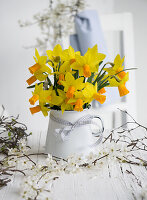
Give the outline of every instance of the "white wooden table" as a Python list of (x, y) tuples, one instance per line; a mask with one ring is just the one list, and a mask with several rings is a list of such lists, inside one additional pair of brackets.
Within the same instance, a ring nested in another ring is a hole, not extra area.
[[(141, 190), (141, 183), (147, 181), (147, 170), (143, 167), (133, 166), (126, 164), (112, 163), (111, 165), (109, 164), (103, 169), (99, 171), (97, 170), (90, 170), (85, 172), (81, 172), (77, 174), (64, 175), (55, 181), (52, 187), (51, 194), (51, 199), (54, 200), (108, 200), (106, 199), (113, 200), (128, 200), (139, 199), (138, 194)], [(24, 176), (22, 175), (15, 174), (11, 183), (6, 187), (0, 190), (0, 200), (21, 200), (20, 193), (20, 185)], [(38, 151), (39, 153), (44, 151), (45, 140), (46, 136), (45, 133), (33, 133), (29, 140), (29, 145), (32, 146), (32, 151), (34, 152)], [(40, 158), (41, 157), (36, 157), (36, 160)], [(133, 173), (128, 173), (131, 171)]]

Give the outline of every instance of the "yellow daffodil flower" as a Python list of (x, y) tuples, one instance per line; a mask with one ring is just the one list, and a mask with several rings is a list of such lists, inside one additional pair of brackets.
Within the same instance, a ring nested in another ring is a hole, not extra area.
[(123, 79), (121, 81), (118, 87), (119, 92), (120, 96), (121, 97), (126, 95), (130, 92), (129, 91), (126, 87), (125, 85), (126, 83), (129, 79), (129, 73), (127, 72)]
[(121, 97), (126, 95), (130, 92), (129, 91), (126, 87), (125, 85), (126, 83), (129, 79), (129, 72), (127, 72), (125, 76), (124, 76), (122, 80), (120, 79), (121, 80), (117, 80), (114, 78), (109, 78), (110, 87), (118, 87), (119, 93)]
[(75, 79), (69, 71), (65, 76), (65, 81), (60, 81), (63, 86), (64, 86), (64, 90), (66, 93), (66, 97), (68, 98), (72, 98), (74, 97), (74, 93), (78, 90), (82, 90), (83, 89), (85, 84), (83, 82), (84, 78), (82, 77), (75, 80)]
[(61, 108), (62, 113), (64, 113), (65, 110), (73, 110), (73, 105), (68, 103), (68, 99), (69, 100), (66, 96), (66, 93), (62, 90), (58, 89), (57, 92), (58, 90), (59, 97), (63, 100), (58, 104), (62, 107)]
[(41, 85), (37, 85), (36, 83), (35, 88), (35, 89), (33, 93), (33, 95), (29, 100), (30, 104), (33, 105), (34, 105), (37, 100), (39, 100), (39, 105), (35, 107), (31, 108), (30, 109), (31, 113), (33, 114), (37, 112), (42, 111), (43, 115), (45, 116), (49, 115), (48, 114), (49, 109), (43, 105), (47, 104), (45, 103), (48, 102), (48, 99), (51, 95), (51, 90), (43, 90), (43, 83), (39, 84)]
[(106, 96), (101, 94), (102, 93), (97, 92), (97, 83), (94, 85), (90, 83), (87, 82), (85, 87), (83, 91), (82, 92), (85, 98), (85, 100), (88, 104), (89, 103), (94, 99), (98, 101), (102, 104), (105, 102), (106, 98)]
[(34, 114), (38, 112), (42, 111), (42, 112), (45, 117), (49, 115), (48, 114), (49, 109), (43, 105), (46, 105), (44, 104), (41, 102), (40, 101), (39, 105), (35, 106), (36, 107), (31, 107), (30, 110), (31, 114)]
[(59, 95), (58, 97), (55, 91), (56, 90), (52, 90), (51, 101), (49, 102), (51, 106), (56, 105), (57, 105), (57, 106), (61, 104), (63, 100), (62, 99)]
[(37, 57), (34, 57), (35, 62), (36, 62), (35, 66), (37, 66), (36, 65), (40, 67), (35, 67), (33, 69), (33, 66), (29, 68), (30, 72), (33, 74), (39, 70), (41, 70), (43, 72), (47, 72), (49, 75), (51, 73), (51, 69), (46, 65), (47, 60), (47, 56), (40, 56), (36, 48), (35, 51), (35, 56)]
[(43, 114), (45, 117), (48, 116), (48, 112), (51, 110), (49, 108), (45, 107), (45, 103), (41, 102), (39, 102), (39, 105)]
[(30, 85), (36, 81), (38, 79), (40, 81), (41, 81), (45, 80), (49, 73), (50, 75), (51, 73), (51, 69), (46, 65), (47, 57), (48, 56), (40, 56), (36, 48), (35, 50), (35, 54), (36, 58), (35, 56), (34, 59), (36, 63), (37, 64), (32, 65), (34, 66), (29, 67), (29, 70), (32, 75), (33, 73), (33, 76), (27, 80), (28, 85)]
[(41, 92), (43, 89), (43, 83), (39, 84), (41, 85), (36, 84), (35, 87), (35, 91), (34, 89), (33, 95), (29, 100), (30, 104), (33, 105), (35, 104), (38, 99), (39, 101), (39, 96)]
[[(65, 81), (65, 76), (67, 72), (61, 72), (60, 68), (61, 69), (60, 67), (59, 71), (54, 72), (51, 74), (56, 74), (57, 76), (58, 82), (57, 82), (60, 86), (61, 84), (62, 86), (61, 81)], [(75, 71), (70, 71), (70, 74), (75, 74)]]
[[(35, 85), (35, 89), (33, 93), (33, 95), (29, 100), (30, 104), (33, 105), (34, 105), (37, 100), (39, 100), (39, 104), (41, 109), (40, 112), (41, 110), (46, 117), (46, 112), (50, 110), (47, 107), (43, 106), (47, 104), (45, 103), (49, 103), (50, 107), (52, 107), (52, 105), (57, 105), (61, 104), (62, 100), (62, 98), (56, 95), (56, 93), (54, 89), (53, 91), (53, 86), (51, 86), (48, 90), (44, 90), (43, 87), (43, 83), (39, 84), (41, 85)], [(37, 108), (37, 112), (39, 112), (38, 110)], [(31, 114), (33, 112), (32, 110)]]
[(39, 84), (41, 85), (36, 84), (35, 87), (35, 91), (34, 89), (33, 95), (29, 100), (30, 104), (33, 105), (34, 105), (37, 100), (41, 101), (39, 102), (45, 102), (43, 103), (49, 102), (50, 98), (51, 100), (51, 96), (53, 89), (52, 91), (52, 87), (49, 88), (49, 90), (44, 90), (43, 87), (43, 83)]
[(91, 72), (97, 72), (98, 70), (98, 64), (102, 61), (104, 60), (105, 56), (104, 54), (100, 53), (98, 53), (98, 49), (96, 44), (93, 48), (89, 48), (85, 55), (84, 56), (76, 55), (75, 58), (76, 60), (71, 66), (72, 69), (79, 70), (79, 74), (80, 76), (89, 77), (91, 76)]
[(46, 52), (48, 56), (48, 57), (52, 62), (49, 62), (49, 64), (53, 67), (54, 67), (53, 62), (55, 64), (55, 67), (59, 62), (60, 61), (61, 61), (62, 52), (63, 52), (61, 45), (57, 44), (54, 48), (53, 50), (47, 50)]
[[(41, 106), (41, 110), (44, 116), (47, 116), (48, 115), (48, 111), (51, 110), (49, 109), (55, 105), (57, 105), (57, 106), (61, 104), (62, 100), (62, 98), (56, 95), (55, 89), (54, 91), (52, 87), (51, 86), (49, 90), (43, 90), (43, 91), (40, 96), (39, 99), (39, 105)], [(45, 106), (47, 102), (48, 104), (49, 102), (50, 108), (48, 108)]]
[(83, 99), (83, 100), (85, 104), (84, 97), (84, 96), (82, 92), (83, 90), (79, 91), (77, 91), (74, 93), (74, 97), (73, 98), (69, 98), (68, 103), (74, 105), (75, 105), (76, 101), (79, 99)]
[(63, 51), (62, 56), (61, 56), (63, 61), (65, 62), (61, 65), (60, 69), (61, 73), (66, 72), (70, 72), (71, 70), (71, 64), (75, 62), (76, 60), (75, 56), (77, 55), (81, 55), (80, 54), (79, 50), (78, 52), (74, 52), (74, 50), (70, 45), (69, 48)]
[[(83, 96), (84, 95), (80, 92), (78, 93), (77, 91), (76, 94), (77, 92), (76, 96), (73, 100), (72, 98), (68, 99), (66, 96), (66, 93), (64, 91), (60, 90), (58, 90), (59, 96), (62, 97), (63, 101), (61, 105), (62, 114), (65, 110), (73, 110), (73, 106), (74, 106), (74, 110), (79, 111), (83, 111), (83, 107), (84, 103), (82, 99), (78, 98), (79, 97)], [(82, 94), (79, 94), (80, 93)]]
[(29, 99), (30, 104), (33, 105), (34, 105), (37, 100), (39, 100), (39, 95), (35, 94)]
[(83, 106), (86, 102), (85, 103), (85, 99), (82, 92), (81, 91), (77, 91), (75, 94), (75, 98), (71, 98), (68, 100), (68, 104), (74, 105), (74, 110), (77, 111), (83, 111)]
[(108, 72), (108, 75), (112, 75), (110, 76), (117, 74), (117, 76), (121, 79), (123, 79), (126, 74), (125, 70), (124, 72), (123, 70), (124, 66), (122, 66), (122, 65), (124, 61), (124, 57), (121, 59), (120, 55), (118, 54), (114, 60), (114, 66), (113, 66), (109, 68), (104, 68), (105, 71)]

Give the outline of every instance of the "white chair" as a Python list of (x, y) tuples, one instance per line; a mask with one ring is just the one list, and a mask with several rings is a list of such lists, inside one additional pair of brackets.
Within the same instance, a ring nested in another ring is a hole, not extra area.
[[(131, 68), (135, 67), (134, 54), (134, 47), (133, 26), (133, 18), (131, 13), (120, 13), (116, 14), (106, 15), (100, 16), (102, 28), (105, 35), (107, 35), (106, 39), (107, 45), (108, 43), (112, 46), (108, 47), (108, 52), (110, 52), (110, 54), (114, 53), (113, 58), (116, 56), (116, 53), (121, 53), (119, 54), (123, 57), (125, 54), (125, 64), (126, 68)], [(129, 80), (127, 83), (127, 88), (129, 89), (130, 93), (131, 94), (126, 95), (121, 101), (115, 104), (104, 107), (99, 109), (99, 111), (103, 116), (104, 114), (104, 124), (107, 120), (109, 121), (110, 114), (111, 112), (111, 119), (112, 117), (111, 126), (109, 122), (109, 126), (108, 128), (116, 127), (121, 118), (121, 121), (119, 124), (125, 123), (126, 119), (127, 121), (127, 116), (121, 115), (120, 117), (118, 114), (117, 108), (128, 111), (135, 119), (137, 115), (136, 106), (136, 96), (135, 75), (136, 71), (132, 70), (129, 74)], [(117, 41), (118, 39), (117, 44), (116, 43), (116, 39)], [(117, 49), (116, 51), (115, 53), (115, 49)], [(120, 52), (118, 52), (118, 48)]]

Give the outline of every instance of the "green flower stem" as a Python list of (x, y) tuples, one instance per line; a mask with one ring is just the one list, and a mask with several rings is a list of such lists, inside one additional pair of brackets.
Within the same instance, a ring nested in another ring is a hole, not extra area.
[(52, 83), (50, 79), (48, 78), (50, 77), (47, 77), (48, 85), (51, 86), (52, 86)]
[[(35, 88), (35, 85), (30, 85), (32, 86), (28, 86), (27, 89), (34, 88)], [(45, 82), (40, 82), (36, 84), (39, 85), (42, 83), (43, 83)]]

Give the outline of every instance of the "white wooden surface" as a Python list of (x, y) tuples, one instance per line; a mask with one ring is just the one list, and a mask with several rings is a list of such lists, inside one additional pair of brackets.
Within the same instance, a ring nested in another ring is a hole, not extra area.
[[(108, 200), (106, 199), (113, 200), (132, 200), (134, 199), (139, 200), (137, 195), (141, 189), (138, 182), (143, 182), (147, 180), (147, 171), (144, 167), (132, 166), (128, 165), (130, 164), (126, 164), (112, 163), (113, 164), (108, 163), (102, 170), (91, 170), (77, 174), (65, 175), (54, 182), (51, 192), (51, 199), (54, 200)], [(20, 193), (20, 185), (23, 179), (23, 175), (14, 175), (12, 182), (6, 187), (0, 190), (0, 200), (21, 200)], [(43, 152), (45, 143), (46, 133), (35, 133), (35, 131), (31, 137), (30, 135), (29, 144), (32, 148), (32, 152)], [(126, 170), (131, 171), (136, 175), (134, 176), (126, 172)], [(39, 161), (40, 157), (37, 157), (35, 159)]]

